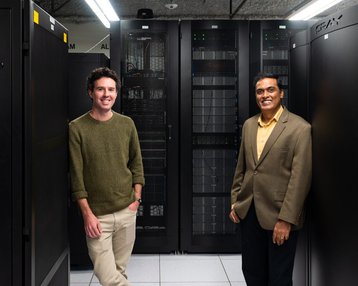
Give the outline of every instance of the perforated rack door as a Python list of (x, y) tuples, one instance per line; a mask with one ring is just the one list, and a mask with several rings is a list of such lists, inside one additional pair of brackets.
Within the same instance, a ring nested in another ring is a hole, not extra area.
[(143, 202), (138, 211), (137, 218), (137, 239), (135, 247), (135, 252), (166, 252), (178, 250), (178, 222), (179, 218), (178, 211), (178, 127), (178, 91), (177, 87), (178, 77), (178, 21), (121, 21), (120, 35), (121, 39), (121, 72), (122, 78), (121, 103), (121, 112), (132, 118), (135, 123), (138, 132), (142, 154), (145, 177), (145, 184), (142, 197)]
[[(244, 60), (240, 68), (239, 61), (246, 55), (244, 46), (239, 47), (240, 43), (240, 23), (233, 21), (182, 21), (181, 26), (182, 41), (181, 46), (181, 171), (181, 223), (181, 245), (184, 251), (193, 252), (231, 252), (240, 251), (240, 242), (236, 225), (229, 220), (229, 214), (231, 207), (231, 187), (236, 165), (237, 154), (240, 140), (240, 126), (241, 118), (247, 117), (240, 115), (240, 107), (247, 110), (243, 112), (248, 114), (248, 108), (240, 97), (245, 98), (240, 92), (239, 69), (247, 67)], [(244, 20), (242, 28), (247, 24)]]
[(238, 138), (238, 91), (237, 68), (238, 54), (237, 47), (238, 37), (235, 29), (226, 29), (225, 32), (220, 29), (196, 28), (195, 25), (192, 29), (192, 111), (193, 121), (192, 125), (193, 147), (192, 154), (193, 168), (192, 172), (193, 188), (193, 236), (235, 234), (235, 226), (227, 219), (230, 208), (230, 187), (235, 168), (235, 162)]

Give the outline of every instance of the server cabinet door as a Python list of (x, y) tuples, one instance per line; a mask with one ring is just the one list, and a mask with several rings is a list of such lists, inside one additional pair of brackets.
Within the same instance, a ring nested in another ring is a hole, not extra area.
[[(139, 208), (137, 216), (137, 235), (134, 252), (169, 252), (178, 250), (178, 107), (178, 21), (121, 21), (121, 31), (112, 30), (111, 45), (111, 51), (121, 51), (121, 76), (122, 80), (121, 101), (121, 109), (122, 113), (131, 117), (134, 121), (138, 131), (143, 160), (145, 177), (145, 184), (142, 195), (143, 203)], [(122, 37), (121, 46), (116, 45), (118, 36)]]
[(68, 142), (67, 95), (67, 31), (61, 24), (51, 17), (34, 3), (30, 3), (30, 28), (30, 47), (29, 58), (25, 57), (26, 66), (30, 63), (29, 69), (25, 71), (27, 85), (24, 98), (25, 120), (25, 178), (24, 191), (26, 198), (24, 216), (26, 224), (25, 228), (30, 233), (28, 242), (26, 240), (25, 264), (26, 272), (25, 285), (69, 285), (69, 257), (67, 223), (68, 185), (68, 158), (67, 154)]
[[(290, 38), (289, 63), (289, 91), (290, 95), (289, 106), (289, 110), (299, 115), (308, 120), (309, 114), (308, 112), (309, 108), (308, 103), (309, 81), (309, 55), (310, 47), (308, 37), (308, 29), (295, 34), (294, 36)], [(310, 226), (310, 219), (311, 221), (310, 212), (311, 206), (309, 198), (306, 202), (306, 218), (304, 228), (300, 232), (296, 251), (293, 278), (294, 285), (298, 285), (303, 286), (308, 285), (309, 277), (308, 268), (309, 262), (308, 258), (309, 252), (309, 239), (308, 234)]]
[(358, 230), (356, 226), (358, 218), (357, 205), (358, 198), (357, 169), (356, 164), (358, 156), (357, 145), (358, 134), (355, 128), (358, 123), (356, 99), (358, 92), (358, 53), (358, 5), (343, 12), (332, 15), (320, 21), (311, 28), (311, 37), (310, 92), (313, 109), (313, 167), (312, 214), (310, 271), (311, 277), (310, 285), (318, 286), (329, 285), (333, 286), (344, 285), (356, 285), (358, 280)]
[[(181, 250), (185, 252), (237, 252), (241, 251), (240, 241), (236, 225), (230, 221), (229, 214), (231, 207), (230, 191), (235, 169), (239, 143), (240, 120), (247, 117), (248, 109), (240, 97), (245, 98), (248, 94), (239, 94), (239, 70), (246, 67), (244, 58), (241, 66), (239, 66), (239, 58), (245, 55), (244, 41), (240, 44), (238, 22), (216, 21), (182, 21), (181, 26), (181, 160)], [(241, 110), (246, 115), (240, 114)]]
[(21, 1), (2, 0), (0, 4), (0, 29), (1, 33), (0, 50), (0, 82), (2, 90), (0, 97), (3, 106), (0, 117), (0, 192), (2, 205), (0, 213), (4, 230), (0, 239), (0, 270), (1, 284), (18, 286), (23, 285), (23, 264), (22, 241), (23, 237), (22, 220), (22, 189), (23, 185), (22, 174), (22, 107), (22, 92), (21, 45)]
[(0, 9), (0, 32), (2, 39), (0, 42), (0, 85), (2, 90), (0, 94), (0, 98), (3, 103), (7, 102), (0, 114), (0, 132), (1, 136), (0, 145), (0, 190), (2, 201), (2, 206), (0, 209), (0, 216), (2, 219), (2, 224), (4, 231), (0, 238), (0, 251), (1, 255), (0, 264), (0, 276), (4, 285), (11, 285), (12, 277), (12, 240), (13, 238), (12, 233), (13, 229), (12, 220), (12, 206), (13, 202), (12, 197), (12, 185), (11, 181), (12, 177), (12, 159), (11, 155), (12, 131), (12, 122), (11, 118), (12, 106), (11, 71), (12, 73), (11, 64), (11, 9)]

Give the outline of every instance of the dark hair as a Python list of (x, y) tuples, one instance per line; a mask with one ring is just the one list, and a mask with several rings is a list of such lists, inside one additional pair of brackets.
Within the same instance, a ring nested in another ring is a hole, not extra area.
[(279, 79), (279, 76), (271, 73), (263, 72), (259, 72), (255, 77), (253, 83), (254, 88), (256, 88), (256, 86), (257, 82), (265, 78), (269, 78), (276, 79), (279, 90), (282, 90), (282, 85)]
[(101, 67), (93, 70), (92, 71), (87, 78), (87, 90), (89, 90), (93, 91), (94, 86), (94, 82), (99, 79), (103, 77), (107, 77), (113, 79), (115, 82), (117, 91), (118, 91), (120, 86), (120, 82), (118, 77), (115, 71), (110, 69), (106, 67)]

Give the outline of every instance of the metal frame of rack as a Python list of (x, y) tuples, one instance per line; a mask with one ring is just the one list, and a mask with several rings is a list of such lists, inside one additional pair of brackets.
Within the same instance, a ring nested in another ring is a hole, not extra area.
[[(111, 55), (115, 53), (111, 66), (120, 70), (122, 83), (120, 102), (121, 112), (133, 119), (137, 127), (142, 153), (145, 177), (146, 182), (142, 194), (143, 203), (139, 208), (137, 216), (137, 237), (134, 252), (170, 252), (179, 249), (178, 206), (178, 142), (178, 52), (179, 42), (177, 21), (139, 21), (121, 21), (119, 26), (112, 28)], [(115, 61), (119, 51), (120, 61)]]
[(248, 66), (248, 53), (247, 41), (240, 41), (240, 37), (244, 38), (247, 34), (247, 22), (213, 21), (182, 21), (181, 26), (182, 41), (181, 46), (181, 155), (181, 246), (183, 251), (192, 252), (239, 252), (241, 248), (237, 225), (233, 224), (228, 218), (230, 207), (230, 191), (235, 168), (240, 139), (240, 128), (243, 119), (247, 117), (248, 105), (245, 91), (247, 78), (239, 73)]

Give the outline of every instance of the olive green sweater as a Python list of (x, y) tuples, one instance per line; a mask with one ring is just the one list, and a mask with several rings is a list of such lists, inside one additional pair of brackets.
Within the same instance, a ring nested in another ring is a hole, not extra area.
[(112, 118), (107, 121), (98, 121), (93, 118), (87, 113), (69, 123), (70, 175), (71, 173), (72, 197), (74, 201), (82, 198), (86, 198), (92, 211), (96, 215), (102, 215), (112, 213), (125, 208), (135, 200), (134, 196), (133, 185), (138, 183), (144, 185), (144, 178), (141, 152), (137, 132), (133, 121), (128, 117), (113, 112)]

